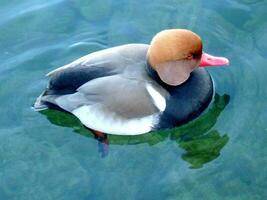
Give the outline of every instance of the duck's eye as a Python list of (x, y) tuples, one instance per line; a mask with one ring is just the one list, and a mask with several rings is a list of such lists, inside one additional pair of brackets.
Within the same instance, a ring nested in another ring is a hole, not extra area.
[(194, 58), (192, 54), (189, 54), (187, 57), (188, 60), (190, 60)]

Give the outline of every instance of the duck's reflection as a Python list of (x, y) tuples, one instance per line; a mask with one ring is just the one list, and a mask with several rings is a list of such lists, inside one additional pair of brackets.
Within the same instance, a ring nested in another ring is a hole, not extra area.
[(108, 144), (116, 144), (118, 145), (146, 143), (150, 145), (154, 145), (169, 138), (177, 142), (178, 146), (184, 149), (185, 151), (181, 158), (191, 164), (191, 168), (200, 168), (204, 164), (213, 160), (220, 155), (220, 151), (225, 145), (229, 139), (226, 134), (223, 135), (213, 128), (220, 114), (229, 102), (230, 98), (229, 95), (221, 95), (216, 94), (214, 101), (208, 111), (195, 120), (185, 125), (174, 129), (151, 132), (143, 135), (135, 136), (123, 136), (107, 135), (97, 131), (90, 131), (81, 124), (77, 118), (70, 114), (55, 110), (47, 110), (40, 112), (45, 115), (50, 122), (56, 125), (73, 128), (75, 132), (84, 136), (97, 139), (99, 146), (99, 151), (102, 157), (108, 156)]

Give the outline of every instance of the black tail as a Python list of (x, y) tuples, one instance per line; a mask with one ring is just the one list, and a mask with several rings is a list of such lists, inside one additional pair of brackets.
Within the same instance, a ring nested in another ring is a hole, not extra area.
[(41, 94), (36, 100), (33, 106), (33, 109), (34, 107), (35, 111), (39, 111), (43, 110), (48, 109), (48, 105), (44, 102), (43, 103), (42, 98), (45, 93), (45, 91), (42, 93)]

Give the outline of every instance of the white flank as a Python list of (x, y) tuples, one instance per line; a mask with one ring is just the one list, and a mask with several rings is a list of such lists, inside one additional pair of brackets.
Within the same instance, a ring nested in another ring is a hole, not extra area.
[(146, 88), (148, 92), (152, 98), (156, 107), (162, 112), (165, 110), (166, 106), (166, 101), (163, 95), (158, 91), (150, 84), (146, 84)]
[(80, 120), (86, 127), (106, 133), (117, 135), (138, 135), (146, 133), (152, 130), (152, 128), (157, 119), (157, 114), (147, 116), (140, 118), (126, 119), (119, 116), (113, 113), (108, 112), (103, 109), (101, 105), (94, 105), (88, 106), (83, 106), (76, 109), (72, 111), (73, 114), (80, 119)]

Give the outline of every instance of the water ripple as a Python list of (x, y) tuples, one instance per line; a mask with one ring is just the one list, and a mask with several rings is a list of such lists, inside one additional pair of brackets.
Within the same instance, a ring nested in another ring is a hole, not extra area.
[(28, 2), (23, 5), (19, 5), (14, 8), (14, 6), (11, 10), (10, 8), (3, 10), (5, 9), (1, 9), (0, 11), (2, 11), (0, 15), (1, 21), (0, 20), (0, 25), (2, 25), (14, 19), (17, 19), (23, 16), (32, 12), (37, 12), (42, 9), (52, 6), (53, 6), (64, 1), (65, 0), (54, 0), (54, 1), (43, 3), (38, 3), (34, 2), (28, 3)]

